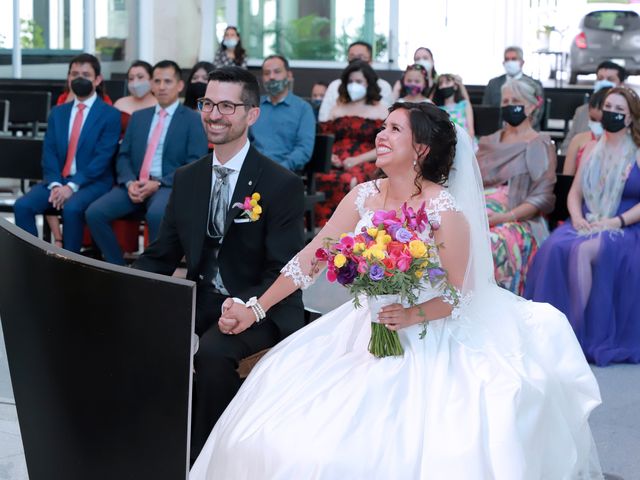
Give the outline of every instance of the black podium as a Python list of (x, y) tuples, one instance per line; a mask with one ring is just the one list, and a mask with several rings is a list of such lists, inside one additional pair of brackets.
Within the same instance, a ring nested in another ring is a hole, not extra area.
[(195, 308), (195, 286), (193, 282), (122, 268), (76, 255), (41, 241), (0, 218), (0, 313), (19, 422), (30, 480), (184, 479), (188, 476), (190, 420), (192, 337)]

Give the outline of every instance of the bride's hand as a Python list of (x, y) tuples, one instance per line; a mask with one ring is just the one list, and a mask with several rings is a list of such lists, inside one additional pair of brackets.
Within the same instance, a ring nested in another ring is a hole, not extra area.
[(381, 309), (378, 315), (378, 320), (390, 330), (398, 330), (404, 328), (419, 322), (414, 317), (413, 312), (413, 308), (406, 308), (400, 304), (395, 304), (387, 305)]
[(219, 320), (218, 325), (221, 332), (225, 334), (237, 334), (241, 333), (252, 325), (255, 321), (255, 315), (252, 309), (236, 302), (229, 306), (225, 305), (225, 309)]

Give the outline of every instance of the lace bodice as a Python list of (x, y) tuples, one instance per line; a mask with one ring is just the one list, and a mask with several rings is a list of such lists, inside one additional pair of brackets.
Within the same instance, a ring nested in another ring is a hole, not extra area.
[[(369, 200), (380, 193), (375, 181), (370, 181), (359, 185), (345, 198), (327, 224), (309, 245), (287, 263), (282, 270), (283, 274), (294, 282), (296, 286), (303, 289), (308, 287), (313, 283), (314, 279), (322, 270), (315, 260), (315, 251), (322, 246), (323, 240), (327, 238), (336, 239), (343, 233), (360, 231), (362, 227), (366, 228), (372, 226), (372, 218), (374, 211), (370, 206)], [(422, 240), (431, 243), (435, 241), (431, 233), (431, 226), (439, 226), (442, 219), (441, 214), (447, 211), (459, 211), (454, 198), (444, 187), (436, 197), (430, 198), (426, 209), (430, 224), (425, 231), (420, 234)]]

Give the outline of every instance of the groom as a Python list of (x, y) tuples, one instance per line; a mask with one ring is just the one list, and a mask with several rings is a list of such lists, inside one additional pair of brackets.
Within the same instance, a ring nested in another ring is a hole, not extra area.
[[(303, 325), (303, 307), (300, 293), (291, 295), (269, 311), (267, 318), (232, 336), (227, 325), (218, 324), (223, 302), (231, 296), (246, 301), (262, 294), (278, 276), (281, 269), (303, 246), (303, 186), (299, 177), (263, 156), (249, 144), (247, 130), (259, 117), (259, 86), (252, 73), (237, 67), (224, 67), (210, 72), (205, 97), (197, 101), (209, 142), (215, 145), (215, 152), (176, 171), (173, 188), (157, 238), (145, 251), (133, 267), (171, 276), (184, 255), (187, 266), (187, 278), (197, 282), (196, 317), (195, 331), (200, 337), (199, 348), (194, 360), (195, 369), (191, 440), (191, 458), (196, 459), (216, 421), (242, 384), (236, 369), (240, 360), (275, 344)], [(258, 207), (251, 219), (245, 209), (234, 206), (259, 193)]]

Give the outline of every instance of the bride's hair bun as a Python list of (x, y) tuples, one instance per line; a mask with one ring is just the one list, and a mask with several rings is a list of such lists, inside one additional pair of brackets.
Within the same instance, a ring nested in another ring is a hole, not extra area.
[(411, 129), (416, 150), (419, 154), (425, 145), (430, 147), (428, 153), (419, 158), (416, 167), (418, 175), (417, 181), (421, 178), (441, 185), (446, 183), (453, 164), (456, 144), (456, 130), (447, 112), (432, 104), (428, 103), (397, 102), (388, 110), (391, 112), (398, 109), (408, 110)]

